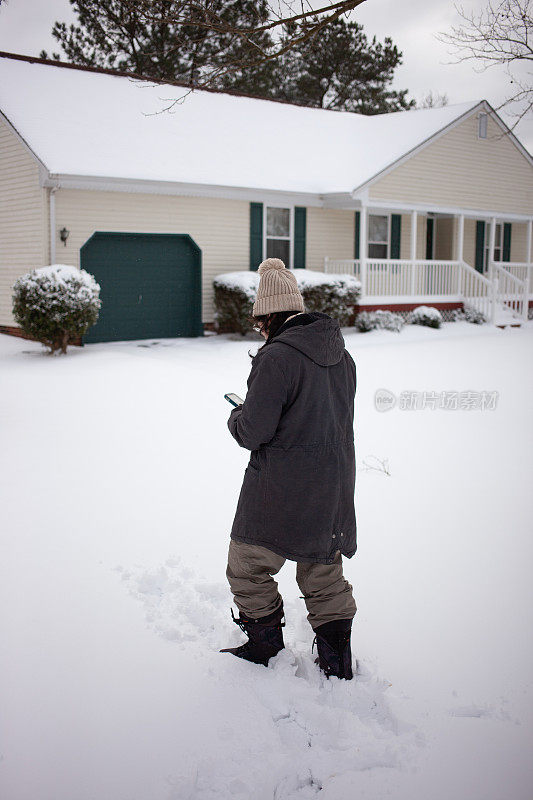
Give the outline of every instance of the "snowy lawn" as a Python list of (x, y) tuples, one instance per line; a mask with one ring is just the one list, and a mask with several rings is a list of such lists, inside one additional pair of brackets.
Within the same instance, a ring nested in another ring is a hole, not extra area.
[[(358, 553), (344, 564), (358, 604), (352, 643), (359, 670), (353, 682), (322, 679), (311, 655), (312, 632), (294, 579), (295, 563), (287, 562), (278, 579), (286, 606), (285, 648), (266, 669), (217, 652), (243, 639), (230, 617), (231, 598), (225, 576), (229, 532), (248, 455), (228, 434), (226, 391), (245, 395), (250, 358), (260, 341), (231, 336), (89, 345), (58, 357), (43, 356), (40, 345), (0, 335), (2, 472), (0, 716), (0, 796), (6, 800), (282, 800), (360, 800), (528, 800), (533, 796), (532, 731), (532, 471), (533, 323), (507, 331), (458, 322), (438, 330), (409, 326), (400, 333), (343, 331), (358, 370), (356, 423)], [(488, 390), (500, 393), (495, 410), (375, 410), (374, 393), (379, 387), (394, 391)], [(387, 459), (390, 473), (362, 468), (374, 458)]]

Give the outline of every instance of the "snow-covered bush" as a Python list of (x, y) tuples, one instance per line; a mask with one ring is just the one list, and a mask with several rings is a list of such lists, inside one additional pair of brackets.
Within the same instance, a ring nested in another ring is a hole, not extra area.
[(464, 305), (464, 309), (455, 309), (452, 313), (451, 321), (466, 321), (475, 324), (482, 324), (487, 322), (487, 320), (483, 313), (468, 305)]
[(354, 276), (347, 274), (331, 274), (305, 269), (294, 269), (293, 271), (304, 300), (305, 307), (308, 312), (319, 311), (325, 313), (338, 320), (341, 326), (348, 326), (354, 323), (355, 309), (361, 296), (361, 283)]
[(100, 287), (92, 275), (87, 272), (68, 265), (55, 264), (50, 266), (35, 269), (17, 279), (13, 287), (13, 313), (15, 320), (25, 333), (49, 347), (52, 353), (59, 350), (65, 354), (69, 342), (81, 336), (97, 321), (101, 302), (99, 298)]
[[(294, 269), (293, 272), (304, 301), (306, 312), (319, 311), (328, 314), (338, 320), (341, 326), (353, 324), (355, 309), (361, 294), (361, 284), (354, 276), (342, 274), (338, 275), (303, 269)], [(218, 333), (239, 332), (244, 335), (253, 328), (249, 320), (256, 297), (260, 278), (256, 271), (238, 271), (219, 275), (214, 279), (215, 321)]]
[(355, 319), (355, 328), (360, 332), (367, 332), (373, 330), (377, 328), (377, 322), (372, 312), (360, 311), (357, 315)]
[(359, 312), (355, 319), (355, 327), (360, 332), (366, 332), (376, 329), (383, 329), (400, 332), (406, 322), (401, 315), (387, 310), (379, 309), (371, 312), (363, 311)]
[(436, 328), (440, 328), (442, 321), (442, 315), (437, 308), (421, 305), (412, 310), (408, 315), (407, 322), (411, 324), (416, 324)]
[(236, 332), (244, 335), (252, 329), (249, 319), (256, 296), (259, 283), (259, 274), (255, 271), (242, 271), (218, 275), (213, 281), (215, 310), (214, 316), (216, 329), (219, 333)]

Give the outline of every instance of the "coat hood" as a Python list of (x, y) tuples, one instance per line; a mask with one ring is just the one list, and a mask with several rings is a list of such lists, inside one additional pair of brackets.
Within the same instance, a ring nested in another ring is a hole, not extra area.
[(275, 336), (273, 342), (279, 342), (297, 349), (317, 364), (323, 366), (330, 366), (339, 363), (342, 358), (345, 347), (345, 342), (341, 332), (338, 320), (334, 319), (327, 314), (320, 312), (312, 312), (299, 314), (286, 322)]

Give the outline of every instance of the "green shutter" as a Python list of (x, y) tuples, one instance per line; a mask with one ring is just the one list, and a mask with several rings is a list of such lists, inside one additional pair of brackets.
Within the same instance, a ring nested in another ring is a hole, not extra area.
[(479, 219), (476, 223), (476, 236), (475, 259), (475, 269), (483, 273), (484, 252), (485, 236), (485, 222)]
[(434, 218), (428, 216), (427, 221), (426, 244), (426, 260), (431, 260), (433, 257), (433, 248), (434, 226)]
[(252, 202), (250, 205), (250, 270), (257, 270), (259, 265), (263, 259), (263, 203)]
[(397, 214), (391, 214), (391, 240), (390, 255), (391, 259), (400, 259), (401, 230), (401, 215)]
[(305, 269), (306, 261), (306, 207), (295, 207), (294, 212), (294, 250), (293, 267)]
[(355, 215), (355, 227), (354, 250), (354, 257), (357, 261), (360, 257), (360, 212), (356, 210)]
[(503, 248), (502, 261), (506, 262), (510, 262), (511, 242), (511, 223), (504, 223), (503, 234)]

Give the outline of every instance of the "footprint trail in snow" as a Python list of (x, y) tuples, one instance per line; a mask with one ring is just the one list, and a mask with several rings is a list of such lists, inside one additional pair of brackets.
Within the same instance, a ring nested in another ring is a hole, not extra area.
[[(197, 722), (206, 733), (196, 752), (192, 733), (189, 751), (177, 752), (176, 772), (168, 778), (168, 800), (251, 800), (306, 800), (320, 795), (323, 800), (340, 800), (350, 789), (360, 798), (373, 798), (373, 776), (378, 773), (383, 787), (383, 771), (390, 772), (391, 788), (398, 770), (407, 770), (425, 740), (414, 725), (398, 720), (385, 697), (389, 682), (378, 677), (362, 658), (358, 658), (354, 681), (326, 680), (313, 661), (317, 654), (311, 654), (312, 631), (299, 601), (285, 602), (286, 624), (284, 630), (285, 648), (264, 668), (218, 652), (220, 648), (240, 644), (245, 638), (228, 617), (228, 585), (203, 581), (177, 557), (156, 569), (116, 567), (129, 591), (144, 607), (147, 624), (160, 636), (177, 646), (195, 677), (205, 688), (198, 700)], [(181, 674), (175, 691), (184, 692)]]

